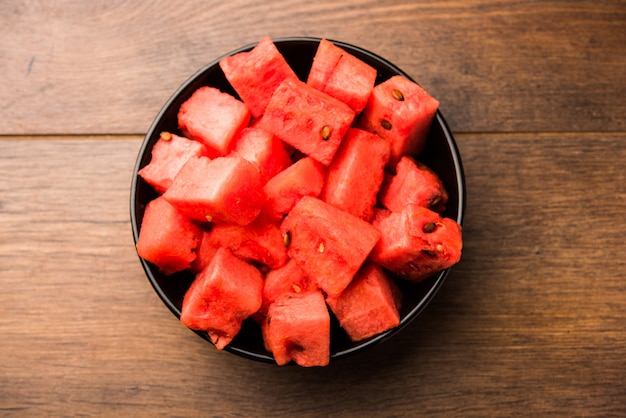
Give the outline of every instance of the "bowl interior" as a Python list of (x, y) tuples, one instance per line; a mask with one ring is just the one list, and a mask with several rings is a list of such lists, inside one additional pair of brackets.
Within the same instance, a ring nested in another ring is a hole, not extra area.
[[(157, 116), (146, 135), (139, 152), (132, 180), (130, 202), (131, 221), (134, 238), (136, 243), (146, 204), (157, 196), (150, 186), (137, 175), (138, 171), (150, 162), (152, 148), (159, 138), (161, 131), (167, 131), (180, 134), (177, 121), (178, 108), (198, 88), (206, 85), (214, 87), (238, 97), (226, 79), (218, 64), (220, 57), (201, 69), (185, 82), (171, 97)], [(465, 204), (463, 171), (460, 156), (455, 142), (442, 114), (438, 111), (432, 125), (425, 149), (415, 158), (425, 163), (440, 176), (449, 194), (449, 201), (444, 216), (451, 218), (462, 224)], [(357, 352), (390, 337), (399, 331), (422, 311), (440, 288), (449, 272), (448, 268), (417, 284), (396, 280), (403, 293), (403, 303), (400, 326), (366, 340), (355, 343), (351, 342), (333, 317), (331, 327), (331, 361)], [(165, 305), (179, 318), (184, 295), (194, 278), (191, 273), (183, 272), (170, 276), (163, 275), (154, 265), (140, 259), (148, 279)], [(320, 38), (277, 38), (274, 43), (301, 80), (306, 81)], [(260, 328), (251, 318), (244, 322), (240, 333), (225, 350), (260, 361), (273, 362), (273, 358), (264, 349)], [(393, 76), (399, 74), (411, 79), (409, 75), (381, 57), (353, 45), (334, 41), (338, 45), (378, 70), (377, 84)], [(252, 44), (231, 52), (227, 55), (250, 50), (256, 45)], [(210, 341), (206, 333), (196, 332), (200, 336)]]

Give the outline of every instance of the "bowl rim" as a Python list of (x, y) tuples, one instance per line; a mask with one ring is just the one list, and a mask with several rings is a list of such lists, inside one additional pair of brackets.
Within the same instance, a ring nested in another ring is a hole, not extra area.
[[(140, 226), (136, 215), (137, 211), (138, 171), (142, 168), (142, 158), (150, 145), (151, 140), (155, 135), (159, 123), (172, 105), (194, 82), (206, 72), (217, 65), (225, 57), (251, 50), (259, 43), (255, 42), (240, 47), (219, 56), (197, 70), (173, 92), (154, 118), (142, 141), (134, 166), (131, 182), (130, 195), (130, 213), (133, 238), (136, 245), (138, 239)], [(402, 317), (399, 325), (360, 342), (356, 342), (349, 348), (331, 353), (330, 362), (356, 354), (374, 346), (390, 338), (402, 330), (417, 317), (427, 307), (444, 283), (452, 268), (452, 266), (435, 274), (433, 283), (419, 302)], [(435, 116), (445, 138), (452, 160), (457, 188), (458, 204), (455, 221), (462, 226), (465, 218), (466, 200), (466, 187), (464, 170), (459, 150), (451, 130), (441, 111), (437, 109)], [(350, 52), (355, 51), (383, 65), (414, 82), (416, 82), (410, 75), (388, 60), (366, 49), (346, 42), (325, 38)], [(181, 312), (167, 296), (158, 282), (151, 269), (151, 265), (143, 258), (138, 257), (145, 273), (151, 285), (161, 300), (176, 317), (180, 318)], [(223, 350), (243, 357), (267, 363), (274, 363), (274, 359), (271, 353), (261, 354), (253, 352), (234, 346), (228, 345)], [(318, 43), (324, 38), (303, 36), (271, 38), (275, 44), (298, 43)], [(206, 332), (191, 330), (204, 339), (210, 342)]]

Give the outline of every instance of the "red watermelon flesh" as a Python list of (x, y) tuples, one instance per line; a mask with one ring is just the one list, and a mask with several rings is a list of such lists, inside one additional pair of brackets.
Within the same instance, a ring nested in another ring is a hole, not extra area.
[(323, 91), (340, 59), (346, 52), (327, 39), (322, 39), (319, 44), (307, 79), (307, 84), (318, 90)]
[(381, 204), (392, 211), (400, 211), (409, 204), (414, 204), (428, 208), (439, 213), (443, 212), (448, 201), (448, 195), (442, 182), (438, 176), (432, 170), (422, 163), (416, 161), (409, 157), (403, 156), (396, 166), (396, 175), (389, 177), (383, 184), (379, 196)]
[(307, 84), (336, 98), (347, 104), (358, 114), (364, 109), (374, 86), (377, 74), (376, 70), (372, 67), (326, 39), (321, 39), (308, 77)]
[(167, 275), (190, 268), (196, 257), (195, 251), (199, 244), (202, 237), (202, 230), (163, 198), (159, 197), (147, 203), (136, 246), (139, 256), (157, 266), (163, 273)]
[(202, 143), (192, 140), (167, 132), (162, 132), (159, 139), (154, 145), (151, 153), (152, 157), (150, 163), (139, 170), (138, 174), (160, 194), (164, 193), (171, 184), (175, 176), (189, 158), (202, 156), (207, 153), (206, 147)]
[(229, 152), (232, 141), (243, 128), (247, 126), (250, 120), (250, 113), (246, 105), (231, 95), (209, 86), (204, 86), (196, 90), (189, 99), (182, 104), (179, 110), (178, 117), (179, 129), (189, 138), (199, 141), (207, 146), (211, 157), (224, 156)]
[(206, 331), (217, 349), (222, 349), (229, 344), (239, 331), (244, 320), (256, 312), (261, 306), (263, 282), (263, 278), (261, 274), (255, 267), (240, 259), (224, 248), (220, 248), (216, 253), (212, 261), (196, 278), (185, 295), (183, 302), (180, 320), (185, 326), (198, 331)]
[(311, 291), (294, 294), (285, 294), (269, 306), (267, 317), (262, 327), (265, 343), (278, 365), (284, 365), (293, 360), (296, 364), (305, 367), (326, 366), (330, 362), (330, 316), (323, 296), (320, 291)]
[(257, 165), (265, 182), (289, 166), (292, 162), (281, 141), (268, 132), (259, 128), (254, 128), (250, 127), (244, 129), (236, 141), (234, 151), (247, 160)]
[(354, 119), (355, 113), (349, 106), (325, 93), (319, 91), (298, 80), (286, 79), (275, 91), (259, 124), (264, 129), (271, 132), (283, 141), (328, 167), (344, 136)]
[(212, 160), (206, 157), (192, 158), (183, 166), (170, 187), (163, 196), (172, 204), (192, 219), (198, 222), (204, 223), (213, 221), (230, 222), (245, 225), (253, 221), (260, 212), (265, 199), (265, 195), (262, 188), (263, 184), (258, 167), (236, 154), (225, 157), (219, 157)]
[(321, 195), (321, 199), (330, 204), (351, 214), (369, 222), (373, 216), (373, 209), (377, 201), (377, 195), (384, 178), (384, 170), (389, 158), (390, 152), (389, 143), (384, 139), (367, 131), (351, 128), (348, 132), (328, 169), (325, 186)]
[(196, 257), (191, 266), (191, 271), (196, 274), (200, 273), (205, 268), (209, 265), (218, 249), (219, 249), (211, 239), (211, 234), (210, 230), (203, 229), (202, 233), (202, 237), (196, 251)]
[(263, 292), (263, 298), (261, 310), (262, 315), (266, 315), (270, 305), (280, 297), (285, 294), (300, 293), (310, 291), (317, 290), (315, 282), (306, 275), (294, 260), (289, 260), (285, 265), (277, 269), (272, 270), (267, 273), (265, 278)]
[(318, 197), (322, 190), (326, 171), (323, 165), (310, 157), (304, 157), (293, 164), (269, 180), (264, 187), (264, 192), (267, 198), (262, 210), (264, 215), (272, 220), (279, 221), (283, 219), (303, 196), (311, 196)]
[(394, 76), (389, 79), (375, 86), (364, 110), (359, 126), (363, 129), (377, 134), (389, 140), (391, 144), (391, 155), (389, 167), (394, 168), (402, 155), (417, 155), (423, 148), (434, 116), (440, 103), (417, 84), (402, 76)]
[(352, 341), (359, 341), (373, 336), (398, 326), (400, 322), (399, 310), (401, 306), (401, 292), (391, 278), (387, 276), (383, 270), (375, 264), (369, 263), (362, 269), (344, 291), (337, 298), (327, 298), (327, 303)]
[(316, 280), (318, 286), (329, 296), (337, 296), (345, 289), (361, 266), (380, 237), (379, 231), (367, 222), (348, 213), (334, 207), (317, 198), (304, 196), (296, 205), (281, 224), (281, 230), (288, 244), (288, 253), (298, 264), (308, 276)]
[(210, 240), (213, 246), (218, 247), (224, 247), (229, 249), (236, 255), (245, 260), (261, 263), (273, 269), (279, 268), (286, 264), (288, 260), (287, 252), (278, 223), (269, 222), (260, 216), (251, 223), (244, 226), (232, 223), (218, 223), (214, 224), (210, 233)]
[(371, 260), (410, 281), (417, 282), (460, 261), (462, 246), (462, 235), (460, 225), (450, 218), (443, 218), (437, 213), (421, 206), (410, 204), (400, 212), (385, 211), (374, 218), (373, 224), (381, 233), (381, 237), (371, 253)]
[(253, 117), (257, 118), (262, 115), (273, 93), (283, 80), (287, 78), (297, 79), (296, 75), (277, 48), (269, 36), (262, 38), (250, 52), (243, 52), (221, 59), (219, 64), (227, 79), (250, 110)]

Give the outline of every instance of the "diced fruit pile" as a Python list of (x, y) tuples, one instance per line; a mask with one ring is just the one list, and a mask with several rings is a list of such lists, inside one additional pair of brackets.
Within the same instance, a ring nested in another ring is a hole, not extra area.
[(185, 295), (180, 320), (189, 328), (206, 332), (219, 350), (227, 346), (238, 333), (244, 320), (251, 318), (260, 325), (265, 346), (280, 366), (293, 361), (302, 366), (326, 366), (330, 358), (330, 315), (334, 315), (351, 340), (357, 342), (398, 326), (402, 295), (395, 280), (419, 281), (460, 261), (462, 244), (461, 227), (454, 220), (442, 217), (449, 196), (435, 172), (413, 158), (422, 150), (439, 103), (414, 82), (398, 75), (375, 85), (376, 70), (326, 39), (320, 42), (307, 81), (300, 81), (269, 37), (263, 38), (254, 49), (221, 59), (220, 67), (241, 99), (209, 86), (199, 88), (180, 108), (178, 115), (180, 134), (163, 132), (152, 150), (152, 159), (138, 174), (160, 194), (146, 206), (137, 244), (138, 254), (168, 275), (188, 269), (197, 276)]

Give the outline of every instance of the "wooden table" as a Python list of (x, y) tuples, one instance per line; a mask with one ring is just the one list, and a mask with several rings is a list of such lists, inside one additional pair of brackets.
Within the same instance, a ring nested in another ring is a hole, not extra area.
[[(0, 2), (0, 378), (0, 416), (48, 416), (71, 415), (138, 416), (624, 416), (626, 412), (626, 22), (626, 1), (525, 2), (472, 0), (463, 2), (337, 1), (80, 1), (40, 2), (27, 0)], [(323, 368), (282, 367), (254, 362), (217, 350), (178, 323), (157, 297), (143, 273), (134, 248), (129, 218), (129, 188), (136, 155), (150, 122), (179, 84), (215, 57), (265, 36), (321, 36), (360, 45), (396, 63), (439, 99), (462, 154), (467, 183), (464, 256), (426, 311), (398, 336), (378, 347)]]

